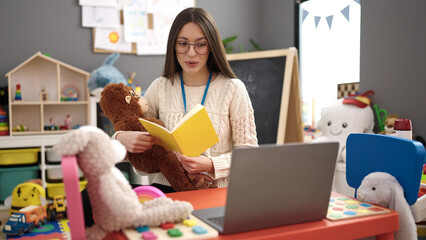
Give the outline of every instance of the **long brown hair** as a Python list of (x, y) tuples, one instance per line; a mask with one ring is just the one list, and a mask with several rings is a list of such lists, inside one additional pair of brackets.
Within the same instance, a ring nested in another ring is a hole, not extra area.
[(182, 71), (182, 68), (177, 60), (175, 46), (178, 34), (182, 27), (189, 22), (193, 22), (199, 25), (207, 39), (210, 51), (209, 57), (207, 61), (207, 65), (210, 70), (218, 72), (230, 78), (236, 78), (226, 58), (225, 50), (217, 27), (215, 22), (211, 15), (208, 12), (201, 8), (187, 8), (179, 13), (176, 17), (171, 27), (169, 34), (167, 46), (166, 59), (163, 74), (163, 76), (171, 80), (175, 74)]

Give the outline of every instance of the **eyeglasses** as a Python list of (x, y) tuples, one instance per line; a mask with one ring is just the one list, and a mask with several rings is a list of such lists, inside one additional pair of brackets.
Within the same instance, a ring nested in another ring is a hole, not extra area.
[(200, 55), (204, 55), (208, 53), (209, 49), (208, 44), (204, 42), (194, 43), (196, 44), (191, 44), (181, 41), (183, 42), (178, 42), (175, 44), (175, 48), (178, 53), (183, 54), (187, 53), (189, 50), (191, 45), (195, 46), (194, 47), (195, 52)]

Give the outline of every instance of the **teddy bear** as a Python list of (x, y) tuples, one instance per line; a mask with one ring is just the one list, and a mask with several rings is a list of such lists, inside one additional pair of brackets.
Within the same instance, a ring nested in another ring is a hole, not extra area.
[[(145, 173), (154, 173), (161, 172), (176, 191), (186, 191), (199, 189), (212, 188), (217, 187), (211, 177), (203, 173), (192, 174), (188, 173), (183, 167), (173, 151), (168, 150), (155, 143), (151, 149), (141, 153), (127, 153), (128, 158), (134, 168)], [(101, 97), (99, 103), (102, 110), (108, 118), (113, 124), (114, 131), (146, 131), (138, 119), (143, 118), (158, 124), (164, 126), (161, 120), (154, 118), (147, 118), (145, 115), (148, 106), (145, 98), (138, 96), (131, 87), (120, 83), (109, 83), (101, 93)]]
[(352, 97), (343, 98), (339, 99), (321, 112), (321, 118), (315, 127), (322, 132), (312, 141), (316, 142), (335, 141), (339, 142), (339, 150), (337, 160), (339, 162), (346, 162), (346, 139), (350, 133), (373, 133), (374, 123), (374, 114), (370, 105), (370, 101), (367, 96), (371, 94), (371, 91)]
[(141, 226), (159, 226), (164, 223), (182, 221), (188, 217), (193, 210), (193, 206), (188, 202), (173, 200), (164, 196), (140, 203), (138, 196), (120, 170), (114, 166), (116, 163), (124, 159), (126, 154), (126, 149), (119, 141), (113, 140), (102, 130), (93, 126), (84, 126), (79, 129), (66, 134), (54, 146), (54, 150), (63, 156), (76, 155), (78, 165), (87, 180), (87, 191), (89, 195), (92, 208), (92, 213), (95, 220), (95, 225), (86, 228), (86, 237), (90, 240), (94, 240), (103, 239), (107, 233)]
[(102, 65), (98, 68), (92, 71), (90, 77), (88, 81), (88, 87), (90, 91), (93, 96), (100, 97), (100, 93), (107, 84), (112, 83), (126, 83), (126, 79), (122, 73), (116, 68), (114, 66), (115, 61), (120, 57), (120, 53), (112, 53), (105, 59)]
[(361, 201), (382, 206), (388, 208), (396, 210), (399, 215), (399, 230), (395, 232), (395, 240), (417, 240), (417, 228), (410, 208), (404, 196), (404, 190), (395, 177), (388, 173), (382, 172), (373, 172), (365, 176), (357, 190), (357, 198)]

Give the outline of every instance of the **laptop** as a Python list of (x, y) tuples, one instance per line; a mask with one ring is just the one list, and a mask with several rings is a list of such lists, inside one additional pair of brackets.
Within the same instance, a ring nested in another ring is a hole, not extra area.
[(223, 234), (228, 234), (261, 229), (322, 219), (326, 217), (329, 203), (339, 144), (338, 142), (328, 142), (326, 143), (295, 143), (279, 145), (263, 145), (253, 148), (237, 148), (233, 150), (228, 189), (225, 207), (211, 208), (195, 210), (191, 213)]

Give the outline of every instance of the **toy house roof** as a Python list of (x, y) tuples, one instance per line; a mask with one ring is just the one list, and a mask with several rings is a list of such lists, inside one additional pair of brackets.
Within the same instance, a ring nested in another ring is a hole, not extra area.
[(81, 74), (86, 76), (90, 76), (90, 73), (60, 61), (53, 58), (47, 56), (43, 54), (40, 51), (35, 54), (7, 73), (6, 74), (5, 76), (8, 77), (13, 73), (24, 66), (28, 63), (37, 58), (40, 58), (49, 62), (55, 63), (72, 71), (74, 71)]

